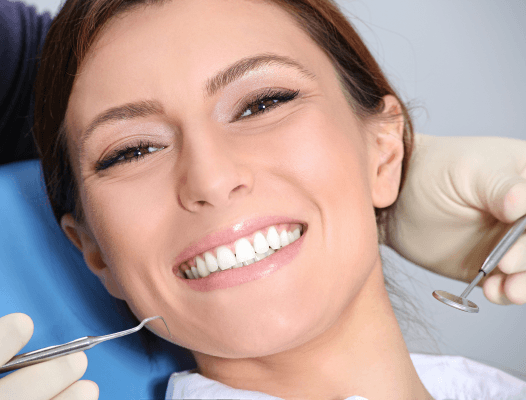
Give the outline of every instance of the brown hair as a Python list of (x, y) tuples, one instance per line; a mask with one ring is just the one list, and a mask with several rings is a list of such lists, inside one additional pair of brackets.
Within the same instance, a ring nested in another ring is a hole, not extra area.
[[(51, 26), (45, 42), (35, 88), (36, 93), (34, 135), (40, 154), (47, 193), (56, 219), (59, 223), (63, 214), (72, 213), (78, 223), (84, 222), (77, 186), (68, 154), (64, 119), (74, 79), (85, 56), (97, 36), (112, 17), (137, 7), (163, 4), (168, 0), (67, 0)], [(383, 95), (394, 95), (401, 104), (404, 121), (403, 142), (404, 146), (400, 190), (404, 184), (413, 147), (413, 137), (412, 123), (406, 107), (389, 83), (375, 60), (351, 24), (332, 0), (260, 0), (279, 6), (290, 14), (298, 25), (315, 41), (331, 60), (347, 100), (357, 116), (363, 120), (379, 115), (383, 110)], [(432, 337), (422, 320), (422, 313), (417, 319), (407, 312), (408, 306), (418, 311), (412, 302), (396, 283), (385, 276), (384, 281), (387, 291), (402, 301), (402, 306), (392, 305), (396, 313), (406, 315), (405, 321), (411, 321), (424, 327), (427, 337)], [(375, 210), (379, 242), (384, 243), (389, 221), (392, 217), (395, 203), (389, 207)], [(384, 261), (384, 270), (389, 263)]]

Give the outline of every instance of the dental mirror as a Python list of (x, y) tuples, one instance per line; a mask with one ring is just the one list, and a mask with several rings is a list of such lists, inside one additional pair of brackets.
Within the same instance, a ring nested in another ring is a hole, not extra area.
[(522, 234), (526, 227), (526, 215), (517, 220), (505, 235), (495, 247), (486, 259), (475, 278), (459, 297), (445, 291), (437, 290), (432, 293), (434, 297), (445, 304), (460, 310), (471, 313), (478, 313), (479, 309), (477, 305), (466, 298), (473, 289), (480, 281), (484, 277), (494, 269), (509, 249), (518, 239)]

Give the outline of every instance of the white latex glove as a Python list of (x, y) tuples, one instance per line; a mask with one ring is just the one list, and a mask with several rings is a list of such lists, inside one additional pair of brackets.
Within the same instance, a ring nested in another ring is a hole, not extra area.
[[(87, 365), (87, 358), (83, 351), (17, 370), (5, 376), (0, 379), (0, 400), (47, 400), (51, 399), (58, 400), (97, 400), (99, 392), (97, 385), (91, 381), (78, 381), (86, 371)], [(27, 315), (19, 313), (13, 313), (0, 318), (0, 365), (3, 365), (21, 350), (33, 335), (33, 322)]]
[[(439, 137), (417, 134), (415, 138), (415, 147), (405, 184), (395, 207), (395, 213), (387, 234), (387, 244), (405, 258), (433, 272), (468, 283), (474, 279), (487, 256), (515, 221), (526, 214), (526, 141), (517, 139), (493, 137)], [(526, 304), (526, 234), (523, 234), (492, 272), (479, 283), (489, 301), (498, 304)]]

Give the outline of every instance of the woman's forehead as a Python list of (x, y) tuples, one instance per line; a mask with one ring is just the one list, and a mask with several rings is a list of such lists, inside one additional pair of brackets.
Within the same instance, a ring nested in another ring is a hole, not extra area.
[[(238, 60), (260, 54), (273, 53), (295, 60), (317, 76), (331, 66), (328, 57), (296, 23), (293, 17), (278, 6), (268, 2), (247, 0), (175, 0), (159, 5), (140, 7), (111, 19), (88, 52), (75, 81), (68, 109), (68, 119), (84, 124), (84, 116), (89, 119), (102, 109), (127, 101), (135, 101), (137, 96), (158, 97), (160, 93), (168, 97), (183, 93), (186, 99), (193, 95), (198, 96), (194, 88), (202, 86), (205, 80)], [(77, 115), (76, 110), (82, 110), (82, 115)]]
[(323, 52), (302, 29), (298, 27), (296, 22), (287, 12), (271, 2), (247, 0), (175, 0), (152, 6), (141, 7), (110, 20), (91, 48), (82, 64), (76, 83), (102, 75), (102, 72), (132, 79), (136, 71), (142, 79), (144, 69), (151, 70), (161, 63), (165, 62), (173, 72), (173, 76), (182, 77), (187, 81), (194, 77), (198, 79), (211, 74), (239, 59), (262, 53), (276, 53), (296, 59), (303, 64), (309, 64), (314, 68), (320, 63), (319, 57)]

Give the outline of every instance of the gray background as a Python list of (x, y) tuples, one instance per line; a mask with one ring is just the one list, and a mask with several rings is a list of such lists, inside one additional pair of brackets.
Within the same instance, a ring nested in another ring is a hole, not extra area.
[[(414, 113), (416, 131), (439, 136), (499, 136), (526, 139), (524, 94), (526, 89), (526, 0), (364, 0), (360, 1), (338, 0), (345, 13), (358, 29), (388, 76), (403, 98), (416, 107)], [(430, 296), (434, 289), (443, 289), (459, 295), (468, 285), (433, 274), (406, 261), (389, 248), (383, 247), (382, 253), (395, 281), (413, 297), (412, 303), (400, 303), (396, 297), (392, 297), (393, 302), (409, 312), (418, 322), (412, 322), (408, 316), (400, 314), (399, 319), (410, 351), (460, 355), (494, 366), (526, 380), (526, 306), (498, 306), (486, 301), (480, 288), (475, 288), (469, 297), (482, 309), (478, 314), (467, 314), (444, 305)], [(61, 2), (57, 0), (27, 0), (41, 11), (56, 12)], [(429, 327), (427, 332), (418, 321)]]

